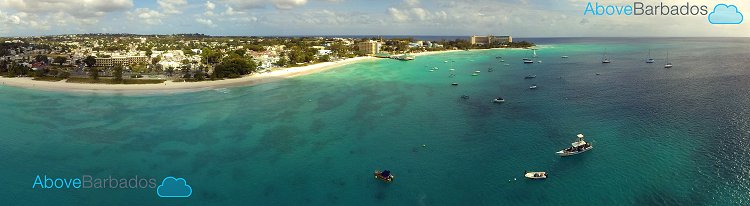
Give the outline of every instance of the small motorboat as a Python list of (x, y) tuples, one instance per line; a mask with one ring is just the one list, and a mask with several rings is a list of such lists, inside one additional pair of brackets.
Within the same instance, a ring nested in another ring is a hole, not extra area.
[(541, 63), (543, 62), (540, 60), (536, 62)]
[(525, 171), (524, 177), (531, 179), (546, 179), (547, 177), (547, 173), (545, 172), (533, 172)]
[(454, 71), (456, 69), (449, 69), (449, 71)]
[(444, 63), (448, 63), (447, 59), (446, 61), (445, 59)]
[(452, 83), (451, 84), (451, 85), (456, 86), (458, 86), (458, 83), (454, 83), (456, 82)]
[(510, 66), (510, 64), (506, 64), (508, 63), (504, 64), (504, 66)]
[(472, 76), (478, 76), (478, 73), (473, 73)]
[(475, 73), (480, 73), (481, 71), (480, 70), (476, 70)]
[(530, 89), (537, 89), (537, 85), (536, 84), (532, 84), (529, 88)]
[(501, 56), (496, 56), (495, 58), (497, 59), (501, 59), (503, 57)]
[(505, 60), (500, 60), (500, 62), (505, 62)]
[(536, 78), (536, 75), (529, 75), (525, 77), (523, 78), (525, 79), (529, 79)]
[(523, 63), (526, 64), (532, 64), (535, 62), (531, 60), (523, 60)]
[(561, 58), (569, 58), (569, 56), (561, 56)]
[(462, 95), (461, 98), (465, 100), (470, 99), (470, 96), (466, 95)]
[(496, 99), (493, 99), (493, 102), (496, 103), (502, 103), (506, 101), (501, 97), (497, 97)]
[(572, 143), (570, 144), (573, 146), (562, 150), (555, 153), (559, 155), (560, 156), (569, 156), (579, 154), (587, 151), (592, 149), (594, 147), (589, 143), (584, 141), (584, 135), (582, 134), (578, 134), (577, 136), (579, 140)]
[(611, 63), (612, 62), (608, 59), (605, 59), (601, 62), (605, 64), (607, 63)]
[(388, 170), (381, 171), (377, 170), (374, 173), (374, 174), (375, 179), (378, 179), (383, 181), (387, 183), (392, 182), (395, 177), (396, 176), (391, 175), (391, 172)]

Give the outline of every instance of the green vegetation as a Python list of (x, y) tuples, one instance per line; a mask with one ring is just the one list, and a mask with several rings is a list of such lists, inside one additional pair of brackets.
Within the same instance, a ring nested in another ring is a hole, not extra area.
[(125, 79), (121, 81), (117, 81), (113, 79), (103, 79), (105, 78), (93, 80), (95, 79), (86, 78), (72, 77), (73, 78), (69, 78), (66, 82), (75, 83), (79, 83), (102, 84), (158, 84), (163, 83), (167, 80), (159, 79)]

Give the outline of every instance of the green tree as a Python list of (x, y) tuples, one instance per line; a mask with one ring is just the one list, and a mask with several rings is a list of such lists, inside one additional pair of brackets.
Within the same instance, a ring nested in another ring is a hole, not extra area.
[(58, 64), (61, 65), (67, 61), (67, 58), (63, 56), (57, 56), (59, 57), (55, 57), (53, 61), (53, 62)]
[(118, 64), (113, 69), (113, 76), (115, 81), (118, 82), (122, 82), (123, 80), (123, 66)]
[(97, 80), (99, 79), (99, 69), (95, 67), (89, 69), (89, 75), (92, 79)]
[(151, 58), (151, 56), (153, 53), (151, 49), (149, 49), (145, 51), (145, 55), (149, 58)]
[(96, 64), (96, 57), (92, 56), (89, 56), (87, 57), (82, 61), (87, 65), (85, 66), (92, 67)]
[(35, 57), (35, 61), (38, 62), (43, 62), (45, 64), (49, 64), (49, 60), (47, 56), (45, 55), (38, 55)]

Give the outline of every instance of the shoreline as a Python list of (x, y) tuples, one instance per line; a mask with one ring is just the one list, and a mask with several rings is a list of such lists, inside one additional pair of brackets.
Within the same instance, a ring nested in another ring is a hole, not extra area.
[(378, 59), (374, 57), (356, 57), (334, 62), (325, 62), (299, 67), (285, 68), (269, 72), (248, 75), (239, 78), (210, 81), (192, 82), (173, 82), (169, 80), (159, 84), (100, 84), (70, 83), (63, 81), (52, 82), (32, 80), (32, 77), (18, 77), (14, 78), (0, 77), (1, 86), (9, 86), (28, 89), (59, 92), (86, 93), (125, 94), (152, 94), (179, 93), (201, 91), (228, 87), (249, 86), (276, 81), (289, 78), (311, 74), (351, 64), (369, 60), (374, 61)]
[[(202, 91), (229, 87), (250, 86), (316, 73), (351, 64), (366, 61), (375, 61), (383, 58), (367, 57), (356, 57), (334, 62), (325, 62), (299, 67), (286, 68), (264, 73), (253, 74), (233, 79), (228, 79), (211, 81), (191, 82), (173, 82), (169, 80), (159, 84), (100, 84), (70, 83), (63, 81), (52, 82), (32, 80), (32, 77), (18, 77), (12, 78), (4, 77), (0, 77), (0, 86), (9, 86), (13, 87), (46, 91), (74, 93), (124, 94), (137, 95), (182, 93), (187, 92)], [(466, 51), (464, 50), (443, 50), (417, 53), (413, 53), (414, 56), (420, 56), (441, 54), (455, 52)], [(488, 50), (486, 49), (474, 49), (468, 51)], [(492, 48), (495, 49), (506, 49), (504, 48)]]

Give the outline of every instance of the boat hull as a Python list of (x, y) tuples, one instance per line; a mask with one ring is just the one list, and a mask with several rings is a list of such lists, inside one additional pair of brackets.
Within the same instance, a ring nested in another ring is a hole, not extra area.
[(527, 178), (532, 179), (546, 179), (547, 177), (547, 176), (546, 172), (528, 172), (523, 175)]
[(575, 155), (583, 153), (588, 151), (594, 148), (592, 147), (594, 146), (590, 146), (580, 151), (568, 152), (567, 152), (564, 150), (563, 150), (556, 152), (557, 155), (562, 156), (562, 157)]

